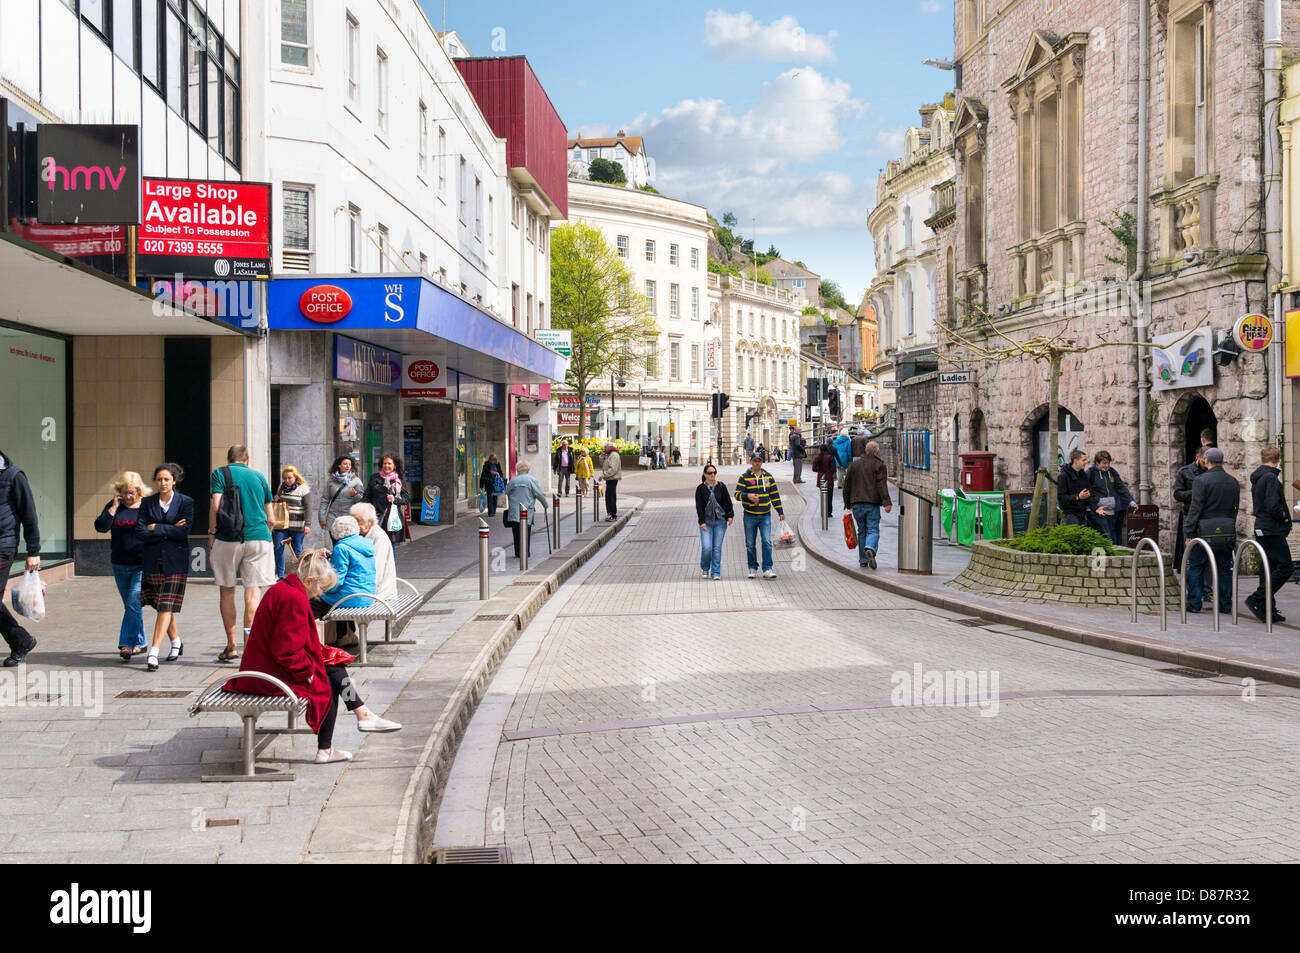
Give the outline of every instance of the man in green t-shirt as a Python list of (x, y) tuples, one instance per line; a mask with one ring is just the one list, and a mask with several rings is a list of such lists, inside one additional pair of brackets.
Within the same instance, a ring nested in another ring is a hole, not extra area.
[[(269, 587), (276, 581), (271, 529), (273, 519), (272, 496), (266, 477), (249, 467), (249, 453), (244, 445), (230, 447), (227, 454), (227, 467), (214, 469), (210, 477), (211, 502), (208, 540), (213, 573), (220, 590), (220, 609), (227, 640), (225, 650), (217, 656), (219, 661), (234, 661), (239, 655), (235, 634), (236, 613), (234, 595), (238, 576), (244, 585), (244, 606), (243, 625), (245, 637), (251, 628), (263, 587)], [(239, 493), (244, 523), (242, 538), (216, 533), (217, 515), (224, 493), (233, 491)], [(227, 485), (225, 469), (230, 471), (233, 488)]]

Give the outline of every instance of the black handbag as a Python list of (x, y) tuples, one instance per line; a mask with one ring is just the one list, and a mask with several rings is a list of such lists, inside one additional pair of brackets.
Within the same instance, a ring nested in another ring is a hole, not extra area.
[(1236, 538), (1236, 517), (1219, 517), (1217, 518), (1203, 518), (1198, 521), (1198, 535), (1212, 545), (1221, 545), (1234, 543)]

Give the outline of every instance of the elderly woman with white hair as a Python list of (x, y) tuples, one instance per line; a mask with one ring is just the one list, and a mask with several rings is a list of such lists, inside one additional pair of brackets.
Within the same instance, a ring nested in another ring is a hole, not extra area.
[(521, 508), (528, 508), (527, 525), (528, 541), (531, 552), (531, 528), (537, 508), (533, 505), (535, 500), (543, 508), (547, 507), (546, 496), (537, 480), (531, 474), (529, 461), (520, 460), (516, 466), (516, 476), (507, 483), (504, 491), (508, 499), (508, 508), (504, 516), (505, 523), (511, 527), (513, 532), (515, 556), (519, 556), (521, 522), (520, 517)]
[(135, 531), (141, 503), (148, 493), (140, 473), (125, 470), (113, 484), (114, 496), (106, 505), (93, 524), (97, 532), (110, 534), (110, 562), (124, 610), (120, 626), (118, 651), (122, 661), (129, 662), (133, 656), (143, 652), (147, 644), (143, 623), (141, 593), (143, 574), (142, 557), (143, 545)]
[[(269, 589), (260, 604), (247, 639), (239, 670), (268, 674), (286, 683), (299, 696), (307, 699), (306, 721), (318, 735), (318, 750), (314, 761), (319, 764), (352, 760), (352, 753), (332, 747), (339, 698), (356, 718), (361, 732), (389, 732), (401, 729), (401, 724), (379, 717), (364, 705), (344, 665), (327, 663), (314, 623), (311, 602), (336, 586), (339, 580), (325, 550), (306, 550), (300, 558), (296, 574), (290, 574)], [(229, 691), (253, 694), (280, 694), (279, 688), (261, 678), (233, 678), (226, 684)]]
[[(358, 521), (350, 515), (337, 517), (329, 528), (335, 544), (330, 557), (330, 562), (337, 575), (337, 582), (310, 601), (317, 619), (323, 619), (336, 603), (349, 596), (355, 595), (368, 597), (375, 594), (375, 550), (370, 541), (361, 535)], [(345, 622), (346, 635), (338, 641), (341, 646), (356, 645), (358, 640), (352, 622)], [(369, 597), (349, 600), (348, 607), (361, 608), (371, 604)]]
[(360, 535), (371, 542), (374, 549), (376, 582), (375, 594), (384, 599), (392, 599), (397, 597), (397, 588), (394, 551), (389, 535), (379, 527), (376, 509), (371, 503), (356, 503), (351, 508), (350, 513), (358, 522)]

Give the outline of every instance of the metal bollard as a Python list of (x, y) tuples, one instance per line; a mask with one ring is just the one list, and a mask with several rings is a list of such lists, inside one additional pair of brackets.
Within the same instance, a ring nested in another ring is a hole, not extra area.
[(580, 534), (583, 530), (582, 517), (583, 519), (583, 491), (577, 490), (575, 496), (575, 534)]
[(528, 512), (527, 508), (521, 506), (519, 513), (519, 568), (521, 573), (527, 571), (529, 556), (529, 531)]
[(478, 530), (479, 542), (479, 582), (480, 600), (486, 600), (490, 598), (490, 535), (491, 531), (488, 523), (480, 517)]
[(827, 532), (829, 525), (829, 519), (831, 500), (831, 488), (828, 486), (821, 489), (821, 529)]
[(551, 527), (552, 533), (552, 543), (554, 551), (561, 549), (561, 532), (560, 528), (561, 518), (561, 499), (559, 494), (553, 494), (553, 504), (552, 511), (557, 516)]
[(593, 526), (599, 522), (599, 502), (600, 496), (598, 483), (593, 483), (593, 507), (592, 520)]

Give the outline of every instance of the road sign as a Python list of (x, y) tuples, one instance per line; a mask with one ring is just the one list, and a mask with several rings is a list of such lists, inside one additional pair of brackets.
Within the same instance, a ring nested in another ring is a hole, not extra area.
[(895, 380), (896, 381), (885, 381), (882, 385), (884, 389), (898, 389), (900, 386), (900, 382)]
[(961, 384), (970, 383), (970, 372), (963, 371), (961, 372), (940, 372), (940, 384)]
[(541, 344), (554, 350), (566, 358), (572, 358), (572, 331), (567, 329), (538, 329), (535, 333), (535, 339)]

